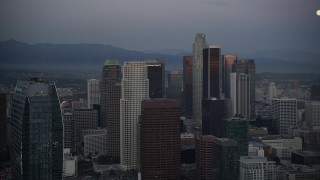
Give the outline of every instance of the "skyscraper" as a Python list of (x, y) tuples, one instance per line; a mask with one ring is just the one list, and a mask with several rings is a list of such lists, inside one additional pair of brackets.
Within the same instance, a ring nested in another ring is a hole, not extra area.
[(235, 71), (238, 74), (244, 73), (249, 75), (250, 83), (249, 87), (250, 101), (250, 120), (254, 120), (255, 118), (255, 70), (256, 72), (255, 64), (254, 60), (251, 60), (246, 59), (242, 60), (237, 60), (237, 62), (235, 65), (234, 63)]
[(193, 53), (192, 74), (192, 84), (193, 90), (192, 95), (193, 101), (192, 99), (193, 107), (193, 118), (195, 123), (199, 125), (201, 124), (202, 104), (202, 98), (203, 98), (202, 94), (203, 92), (202, 88), (203, 82), (202, 84), (203, 78), (203, 50), (205, 46), (205, 35), (202, 33), (197, 33), (195, 38), (195, 42), (193, 45)]
[(18, 81), (14, 94), (13, 99), (11, 119), (11, 164), (12, 174), (14, 179), (62, 179), (63, 159), (63, 128), (61, 112), (54, 82), (50, 82), (44, 81), (38, 78), (32, 78), (26, 81)]
[(147, 69), (148, 69), (149, 88), (149, 95), (150, 99), (159, 98), (164, 98), (165, 96), (165, 64), (163, 61), (157, 60), (146, 60)]
[(306, 122), (309, 128), (316, 130), (320, 130), (320, 102), (318, 101), (310, 101), (305, 103), (305, 116)]
[(141, 171), (142, 179), (179, 179), (180, 177), (181, 166), (180, 159), (181, 158), (180, 151), (180, 133), (179, 129), (180, 125), (180, 104), (178, 100), (155, 99), (156, 100), (145, 100), (142, 102), (141, 113), (140, 131), (141, 135), (140, 139), (141, 161)]
[(82, 142), (83, 142), (83, 136), (82, 131), (84, 130), (93, 129), (97, 129), (98, 125), (98, 111), (93, 109), (74, 109), (72, 113), (72, 120), (75, 124), (76, 138), (76, 143), (79, 144)]
[(189, 118), (192, 117), (192, 90), (193, 92), (192, 83), (192, 58), (194, 57), (190, 56), (184, 56), (183, 59), (183, 107), (185, 116)]
[(236, 55), (228, 54), (223, 56), (223, 60), (222, 77), (222, 94), (223, 92), (226, 98), (230, 98), (230, 75), (233, 71), (234, 73), (234, 64), (236, 63), (237, 59)]
[(288, 135), (288, 129), (292, 127), (296, 127), (297, 125), (297, 100), (295, 99), (286, 98), (282, 97), (284, 98), (273, 98), (272, 100), (271, 111), (272, 119), (273, 117), (276, 121), (279, 134), (284, 135)]
[(168, 81), (167, 98), (170, 99), (177, 99), (181, 100), (182, 94), (182, 72), (177, 70), (173, 70), (169, 72), (168, 77)]
[(93, 108), (93, 104), (100, 104), (100, 87), (99, 85), (100, 81), (96, 79), (89, 79), (87, 82), (87, 89), (88, 97), (87, 99), (88, 103), (88, 107), (89, 109)]
[(123, 167), (128, 170), (133, 169), (137, 170), (139, 167), (140, 154), (139, 149), (140, 148), (139, 144), (140, 140), (139, 131), (139, 117), (141, 113), (141, 101), (149, 98), (149, 83), (147, 71), (147, 67), (145, 63), (146, 62), (133, 61), (129, 62), (125, 62), (123, 69), (122, 87), (120, 104), (120, 162)]
[(274, 82), (270, 82), (268, 92), (268, 100), (271, 101), (273, 100), (271, 99), (277, 96), (277, 90)]
[(210, 135), (205, 135), (196, 140), (196, 175), (197, 179), (208, 180), (220, 179), (223, 180), (230, 180), (237, 179), (238, 175), (238, 170), (239, 164), (238, 159), (239, 159), (237, 143), (236, 141), (226, 138), (218, 138), (214, 136)]
[(100, 100), (101, 108), (100, 110), (101, 114), (101, 127), (107, 127), (108, 139), (108, 154), (116, 157), (120, 159), (120, 109), (121, 87), (121, 68), (118, 60), (106, 60), (104, 64), (101, 83), (100, 82), (101, 92), (101, 102)]
[(246, 119), (250, 119), (251, 115), (251, 109), (250, 109), (252, 101), (251, 102), (250, 89), (250, 77), (248, 74), (242, 73), (231, 73), (230, 76), (230, 99), (232, 106), (231, 110), (232, 112), (232, 116), (236, 115), (236, 114), (246, 118)]
[(224, 137), (230, 138), (231, 139), (235, 141), (237, 141), (238, 145), (239, 152), (239, 156), (247, 156), (248, 154), (248, 120), (243, 118), (236, 117), (232, 117), (224, 120)]
[(223, 137), (223, 119), (228, 118), (229, 118), (230, 114), (229, 107), (230, 107), (230, 103), (228, 99), (221, 99), (211, 98), (209, 99), (203, 99), (202, 104), (203, 104), (202, 108), (203, 112), (202, 115), (202, 134), (205, 135), (213, 135), (217, 137)]
[(220, 58), (221, 54), (221, 50), (220, 45), (214, 45), (203, 49), (203, 98), (209, 98), (214, 97), (219, 99), (220, 97), (221, 90), (222, 84), (221, 78), (222, 78)]
[(0, 162), (3, 161), (8, 160), (8, 156), (9, 148), (7, 142), (7, 108), (6, 110), (7, 104), (7, 97), (6, 93), (4, 93), (0, 92)]
[(227, 180), (233, 180), (238, 178), (239, 164), (239, 159), (240, 155), (238, 153), (238, 148), (239, 142), (238, 144), (235, 140), (228, 138), (214, 138), (213, 141), (213, 166), (214, 178), (212, 179)]

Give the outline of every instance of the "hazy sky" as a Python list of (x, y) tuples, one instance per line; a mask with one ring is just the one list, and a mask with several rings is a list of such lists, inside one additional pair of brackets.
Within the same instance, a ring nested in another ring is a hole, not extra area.
[(196, 32), (202, 32), (206, 34), (207, 42), (211, 44), (219, 43), (225, 52), (253, 52), (268, 49), (296, 48), (320, 52), (320, 16), (316, 16), (316, 10), (320, 8), (320, 0), (22, 0), (0, 0), (0, 40), (14, 39), (31, 43), (45, 42), (56, 43), (95, 43), (110, 44), (114, 46), (135, 50), (182, 49), (191, 51)]

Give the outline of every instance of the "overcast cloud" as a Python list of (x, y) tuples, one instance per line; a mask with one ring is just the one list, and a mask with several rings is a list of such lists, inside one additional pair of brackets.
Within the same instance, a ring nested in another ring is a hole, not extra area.
[(191, 50), (196, 32), (204, 32), (207, 38), (207, 42), (211, 44), (220, 43), (225, 52), (250, 52), (274, 49), (293, 48), (320, 52), (320, 17), (316, 15), (316, 10), (320, 8), (320, 0), (22, 0), (0, 0), (0, 40), (14, 39), (31, 43), (45, 42), (56, 43), (101, 43), (134, 50), (180, 49)]

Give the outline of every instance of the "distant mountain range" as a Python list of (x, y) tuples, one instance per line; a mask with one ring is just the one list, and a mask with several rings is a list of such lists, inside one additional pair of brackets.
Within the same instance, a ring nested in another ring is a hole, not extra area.
[[(157, 51), (147, 51), (143, 52), (128, 50), (111, 46), (112, 45), (92, 44), (52, 44), (48, 43), (36, 44), (30, 44), (12, 40), (0, 42), (0, 68), (13, 68), (26, 69), (49, 70), (58, 70), (79, 71), (83, 70), (94, 71), (101, 71), (102, 65), (105, 59), (117, 59), (122, 63), (125, 61), (139, 60), (156, 59), (165, 60), (167, 70), (174, 69), (178, 69), (182, 70), (182, 59), (183, 55), (190, 55), (187, 51), (176, 49), (169, 49)], [(259, 52), (258, 53), (244, 54), (239, 53), (239, 57), (242, 58), (255, 59), (257, 70), (257, 72), (264, 72), (299, 73), (318, 72), (320, 65), (320, 53), (315, 53), (304, 51), (289, 49), (285, 50), (279, 50)]]

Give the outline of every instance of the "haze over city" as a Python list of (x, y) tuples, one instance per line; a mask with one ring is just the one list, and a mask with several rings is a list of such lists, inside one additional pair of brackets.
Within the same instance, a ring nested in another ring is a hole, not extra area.
[(29, 43), (93, 43), (108, 44), (126, 49), (144, 51), (150, 50), (177, 49), (191, 52), (194, 33), (201, 32), (206, 34), (209, 43), (214, 44), (218, 43), (222, 45), (224, 53), (242, 53), (291, 48), (316, 52), (320, 52), (320, 17), (315, 14), (320, 7), (320, 2), (315, 0), (264, 0), (260, 1), (252, 0), (164, 0), (160, 1), (150, 0), (121, 1), (117, 0), (94, 0), (88, 1), (84, 0), (52, 1), (30, 0), (26, 1), (10, 0), (2, 0), (0, 4), (0, 41), (13, 39)]

